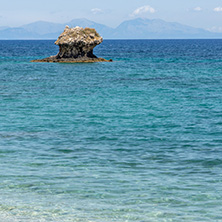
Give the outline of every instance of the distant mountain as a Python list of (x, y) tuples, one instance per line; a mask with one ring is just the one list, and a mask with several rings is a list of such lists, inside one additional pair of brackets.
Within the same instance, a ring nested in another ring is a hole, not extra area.
[(26, 30), (22, 28), (10, 28), (2, 30), (0, 32), (0, 39), (39, 39), (40, 37), (37, 33), (33, 33)]
[[(133, 20), (125, 21), (118, 26), (113, 34), (113, 38), (118, 38), (125, 39), (123, 38), (129, 39), (127, 38), (134, 39), (166, 39), (170, 38), (174, 39), (174, 38), (178, 39), (183, 38), (215, 38), (219, 36), (219, 35), (215, 33), (212, 33), (203, 29), (195, 28), (177, 23), (173, 22), (168, 22), (158, 19), (152, 19), (154, 20), (138, 18)], [(222, 37), (221, 33), (220, 37)]]
[[(45, 39), (56, 39), (61, 33), (64, 29), (66, 25), (69, 25), (70, 27), (74, 27), (78, 26), (83, 27), (89, 27), (94, 28), (105, 38), (109, 36), (113, 31), (113, 29), (107, 26), (85, 19), (75, 19), (71, 21), (63, 24), (47, 22), (43, 21), (39, 21), (29, 24), (21, 26), (23, 29), (29, 32), (38, 34), (39, 37)], [(1, 31), (0, 33), (0, 39), (1, 37)]]
[(29, 32), (36, 33), (39, 35), (45, 35), (51, 33), (61, 32), (64, 28), (64, 24), (53, 23), (49, 22), (42, 21), (38, 21), (33, 23), (21, 26), (21, 28), (22, 28)]
[(0, 26), (0, 31), (3, 30), (10, 28), (11, 27), (5, 26)]
[(191, 27), (174, 22), (168, 22), (158, 19), (152, 19), (154, 20), (138, 18), (131, 20), (125, 21), (118, 26), (118, 27), (114, 29), (102, 24), (97, 23), (86, 19), (75, 19), (69, 22), (63, 24), (40, 21), (18, 27), (19, 28), (0, 27), (0, 39), (56, 39), (61, 33), (64, 29), (66, 25), (73, 27), (77, 26), (84, 27), (90, 27), (94, 28), (106, 39), (175, 39), (210, 38), (222, 38), (222, 33), (215, 33), (207, 31), (203, 29)]

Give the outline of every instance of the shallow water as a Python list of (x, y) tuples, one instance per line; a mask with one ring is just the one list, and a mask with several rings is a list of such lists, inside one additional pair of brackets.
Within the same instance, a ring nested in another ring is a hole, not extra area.
[(57, 54), (58, 48), (50, 41), (0, 41), (0, 220), (4, 222), (13, 221), (54, 221), (58, 222), (79, 221), (83, 222), (90, 221), (119, 221), (222, 221), (222, 150), (222, 40), (107, 40), (94, 50), (97, 56), (114, 59), (114, 63), (74, 64), (62, 64), (30, 63), (29, 60), (42, 58)]

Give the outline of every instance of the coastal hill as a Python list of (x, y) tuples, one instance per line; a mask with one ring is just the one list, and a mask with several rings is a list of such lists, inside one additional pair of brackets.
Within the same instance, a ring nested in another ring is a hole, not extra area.
[(0, 27), (0, 39), (56, 39), (63, 30), (66, 25), (73, 27), (77, 26), (94, 28), (106, 39), (194, 39), (201, 38), (205, 39), (210, 38), (222, 38), (222, 33), (216, 33), (210, 32), (206, 30), (198, 28), (194, 28), (189, 26), (174, 22), (167, 22), (163, 20), (157, 19), (148, 19), (139, 18), (135, 19), (122, 22), (117, 28), (112, 28), (105, 25), (101, 24), (85, 19), (75, 19), (69, 22), (63, 24), (40, 21), (14, 28), (8, 27)]

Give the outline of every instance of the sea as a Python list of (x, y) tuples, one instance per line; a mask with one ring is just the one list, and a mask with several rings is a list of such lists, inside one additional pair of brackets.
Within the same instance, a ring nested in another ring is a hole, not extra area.
[(53, 40), (30, 40), (0, 41), (0, 222), (129, 222), (202, 221), (222, 221), (222, 40), (106, 40), (93, 51), (97, 56), (113, 60), (113, 62), (76, 64), (40, 63), (32, 63), (31, 60), (44, 58), (58, 53), (58, 49)]

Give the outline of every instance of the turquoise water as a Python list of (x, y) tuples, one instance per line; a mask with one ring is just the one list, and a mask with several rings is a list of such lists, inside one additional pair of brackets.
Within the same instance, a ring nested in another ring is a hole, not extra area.
[(58, 49), (51, 41), (0, 41), (0, 221), (5, 222), (23, 221), (88, 222), (179, 221), (222, 221), (222, 40), (151, 40), (115, 41), (107, 40), (96, 49), (95, 54), (108, 59), (112, 58), (116, 62), (110, 63), (80, 64), (63, 64), (29, 63), (33, 59), (43, 58), (57, 53)]

